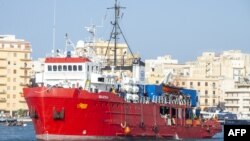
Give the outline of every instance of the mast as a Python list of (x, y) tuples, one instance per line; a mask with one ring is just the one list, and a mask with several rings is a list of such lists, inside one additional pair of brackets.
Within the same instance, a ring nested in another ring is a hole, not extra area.
[(117, 50), (118, 36), (121, 32), (122, 36), (128, 47), (130, 52), (131, 52), (133, 58), (134, 58), (133, 54), (131, 50), (123, 33), (119, 25), (120, 11), (120, 9), (125, 9), (125, 7), (121, 7), (117, 2), (117, 0), (115, 0), (115, 4), (114, 7), (108, 8), (106, 9), (114, 9), (115, 14), (114, 17), (115, 18), (113, 22), (111, 20), (111, 25), (112, 23), (113, 27), (110, 37), (106, 51), (105, 56), (106, 56), (108, 51), (110, 42), (113, 37), (114, 41), (114, 64), (112, 65), (117, 66)]
[(123, 9), (126, 7), (120, 7), (117, 3), (117, 0), (115, 0), (115, 4), (114, 7), (108, 8), (106, 9), (114, 9), (115, 13), (115, 17), (113, 18), (115, 18), (114, 22), (111, 22), (112, 26), (113, 24), (113, 29), (115, 30), (112, 30), (111, 34), (110, 38), (111, 37), (109, 41), (111, 40), (113, 34), (114, 42), (114, 66), (118, 65), (117, 64), (117, 43), (118, 33), (119, 35), (118, 31), (118, 27), (119, 29), (118, 22), (120, 21), (118, 21), (120, 14), (120, 10), (121, 8)]
[(53, 13), (54, 11), (53, 24), (53, 40), (52, 38), (53, 42), (52, 48), (53, 46), (52, 52), (52, 56), (54, 56), (55, 50), (55, 37), (56, 35), (55, 34), (56, 30), (55, 32), (56, 18), (56, 0), (54, 0), (54, 9)]

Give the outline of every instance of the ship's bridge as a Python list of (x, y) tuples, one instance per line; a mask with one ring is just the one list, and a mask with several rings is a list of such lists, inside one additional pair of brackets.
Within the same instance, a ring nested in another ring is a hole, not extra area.
[(97, 73), (101, 72), (99, 67), (96, 63), (92, 62), (87, 58), (77, 57), (76, 58), (72, 57), (65, 57), (63, 58), (46, 58), (44, 66), (44, 72), (42, 78), (42, 82), (46, 85), (53, 85), (64, 87), (84, 87), (86, 81), (90, 79), (90, 73)]

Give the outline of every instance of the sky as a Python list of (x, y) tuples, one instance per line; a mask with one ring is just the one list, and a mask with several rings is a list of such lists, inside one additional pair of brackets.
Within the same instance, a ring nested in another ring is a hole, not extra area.
[[(202, 52), (209, 51), (220, 53), (226, 50), (240, 50), (245, 53), (250, 53), (250, 0), (119, 0), (120, 5), (127, 8), (122, 10), (123, 16), (119, 23), (132, 51), (139, 54), (143, 59), (155, 59), (157, 56), (170, 55), (181, 62), (191, 61), (195, 60), (197, 56), (201, 56)], [(54, 12), (54, 0), (0, 0), (0, 35), (11, 34), (20, 39), (24, 39), (30, 42), (32, 47), (32, 55), (33, 59), (43, 57), (53, 49), (53, 34)], [(65, 33), (68, 33), (70, 39), (75, 43), (80, 40), (85, 40), (89, 39), (90, 35), (84, 27), (94, 24), (98, 26), (96, 36), (108, 40), (112, 27), (110, 22), (113, 18), (113, 11), (106, 8), (114, 6), (114, 0), (56, 0), (55, 25), (56, 34), (55, 39), (55, 48), (63, 50), (65, 47)]]

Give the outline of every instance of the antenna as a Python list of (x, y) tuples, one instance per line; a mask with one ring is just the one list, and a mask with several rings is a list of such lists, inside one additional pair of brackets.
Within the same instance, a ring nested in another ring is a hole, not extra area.
[(111, 24), (113, 25), (112, 33), (111, 31), (110, 37), (106, 51), (105, 56), (106, 56), (108, 51), (110, 42), (113, 37), (114, 41), (114, 66), (117, 66), (117, 41), (119, 33), (118, 30), (119, 30), (122, 35), (122, 36), (128, 47), (130, 52), (131, 52), (133, 59), (134, 57), (133, 53), (129, 46), (125, 37), (119, 25), (120, 11), (120, 9), (125, 9), (125, 7), (121, 7), (117, 2), (117, 0), (115, 0), (115, 4), (114, 7), (108, 8), (106, 9), (114, 9), (115, 13), (115, 19), (113, 23), (111, 20)]
[(54, 56), (55, 48), (55, 38), (56, 34), (55, 36), (56, 29), (55, 31), (56, 19), (55, 21), (56, 17), (56, 0), (54, 0), (54, 13), (53, 26), (53, 46), (52, 44), (53, 47), (52, 52), (52, 56)]
[(68, 48), (68, 46), (71, 46), (75, 51), (75, 46), (73, 42), (72, 42), (68, 36), (68, 33), (66, 33), (65, 36), (65, 51), (67, 54)]
[(89, 25), (91, 26), (84, 27), (92, 36), (92, 42), (95, 43), (96, 32), (96, 28), (99, 27), (104, 27), (102, 26), (97, 26), (94, 24)]
[(90, 39), (90, 43), (92, 43), (92, 47), (91, 45), (89, 46), (88, 47), (88, 52), (90, 55), (90, 48), (93, 52), (94, 50), (94, 53), (96, 53), (95, 46), (96, 39), (95, 41), (96, 33), (96, 28), (99, 27), (104, 27), (102, 26), (97, 26), (94, 24), (89, 25), (91, 26), (83, 27), (92, 35), (92, 39)]

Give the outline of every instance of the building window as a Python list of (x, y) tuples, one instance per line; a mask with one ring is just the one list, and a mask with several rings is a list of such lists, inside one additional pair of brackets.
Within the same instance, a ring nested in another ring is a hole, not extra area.
[(193, 84), (193, 82), (190, 82), (190, 86), (194, 85)]
[(18, 72), (14, 69), (13, 72), (15, 74)]
[(87, 72), (89, 72), (89, 65), (87, 65)]
[(214, 88), (216, 85), (216, 83), (214, 81), (212, 85)]
[(7, 99), (11, 98), (10, 97), (9, 93), (7, 96)]
[(152, 68), (152, 72), (156, 71), (154, 70), (156, 69)]
[(182, 82), (182, 85), (185, 85), (185, 82)]
[(13, 78), (13, 82), (16, 82), (16, 78)]
[(213, 99), (213, 104), (215, 104), (215, 99)]
[(215, 95), (215, 91), (213, 91), (214, 96)]
[(10, 78), (6, 79), (9, 81), (7, 82), (10, 82)]
[(25, 59), (29, 58), (28, 57), (28, 54), (26, 52), (25, 54)]
[(13, 90), (16, 90), (16, 86), (13, 86)]
[(206, 96), (208, 93), (208, 91), (206, 89), (205, 92)]
[(15, 52), (13, 56), (16, 57), (17, 57), (17, 54)]
[(17, 98), (16, 97), (15, 93), (13, 96), (13, 99)]
[(205, 99), (205, 103), (207, 106), (208, 102), (208, 99)]
[(8, 61), (8, 65), (10, 65), (10, 61)]
[(62, 66), (60, 64), (58, 67), (58, 71), (62, 71)]
[(78, 65), (78, 71), (82, 71), (82, 65)]
[(7, 86), (7, 90), (10, 90), (10, 86)]
[(198, 82), (197, 85), (200, 86), (200, 82)]
[(205, 86), (208, 86), (208, 82), (205, 82)]

